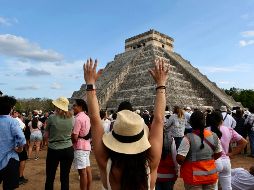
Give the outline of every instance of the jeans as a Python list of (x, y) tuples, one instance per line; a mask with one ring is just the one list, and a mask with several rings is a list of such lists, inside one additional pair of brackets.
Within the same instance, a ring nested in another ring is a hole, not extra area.
[(70, 170), (74, 156), (74, 151), (73, 147), (70, 147), (68, 148), (56, 150), (48, 148), (47, 156), (46, 161), (46, 177), (45, 190), (53, 190), (54, 188), (54, 181), (57, 168), (59, 163), (60, 163), (60, 176), (61, 186), (61, 190), (69, 190), (69, 176)]
[(165, 182), (156, 182), (156, 186), (155, 190), (173, 190), (173, 189), (175, 182), (176, 181), (169, 181)]
[(254, 156), (254, 131), (250, 131), (248, 135), (249, 137), (250, 145), (251, 155)]
[(11, 158), (8, 163), (6, 167), (1, 170), (0, 171), (0, 185), (3, 181), (3, 190), (12, 190), (18, 188), (19, 184), (19, 161), (15, 160), (16, 159)]
[[(220, 158), (216, 160), (216, 168), (219, 173), (219, 180), (222, 190), (232, 190), (231, 183), (231, 164), (230, 159), (226, 158)], [(218, 189), (217, 185), (215, 189), (218, 190)]]
[(185, 183), (184, 186), (185, 186), (185, 190), (214, 190), (215, 188), (216, 182), (215, 184), (211, 184), (197, 185), (190, 185)]
[(179, 147), (183, 138), (184, 137), (174, 137), (176, 148), (177, 151)]

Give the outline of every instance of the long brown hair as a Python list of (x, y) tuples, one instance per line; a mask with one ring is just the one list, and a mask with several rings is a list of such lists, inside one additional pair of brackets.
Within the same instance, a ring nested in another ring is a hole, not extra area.
[(174, 113), (177, 114), (178, 118), (181, 119), (185, 116), (184, 115), (183, 111), (179, 106), (175, 106), (174, 109)]
[(148, 188), (148, 176), (149, 174), (147, 173), (148, 161), (147, 151), (137, 154), (131, 155), (118, 153), (108, 149), (109, 151), (109, 157), (111, 158), (112, 162), (112, 166), (118, 168), (122, 171), (121, 184), (121, 190), (147, 190)]
[(203, 149), (204, 147), (204, 136), (205, 122), (205, 118), (204, 114), (200, 111), (194, 111), (191, 116), (190, 118), (190, 122), (191, 126), (194, 130), (198, 130), (200, 131), (199, 136), (201, 139), (201, 144), (200, 149)]
[(56, 115), (60, 116), (60, 117), (65, 119), (70, 118), (72, 117), (72, 113), (69, 111), (64, 111), (55, 106), (55, 111)]
[(39, 122), (38, 117), (33, 117), (32, 122), (32, 127), (33, 129), (37, 129), (38, 127), (38, 120)]

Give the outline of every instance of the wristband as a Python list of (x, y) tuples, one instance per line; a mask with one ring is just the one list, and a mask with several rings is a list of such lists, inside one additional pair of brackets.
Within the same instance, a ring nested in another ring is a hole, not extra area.
[(166, 89), (166, 86), (158, 86), (157, 88), (156, 86), (156, 91), (159, 89)]
[(92, 91), (96, 89), (95, 85), (93, 84), (86, 84), (86, 91)]

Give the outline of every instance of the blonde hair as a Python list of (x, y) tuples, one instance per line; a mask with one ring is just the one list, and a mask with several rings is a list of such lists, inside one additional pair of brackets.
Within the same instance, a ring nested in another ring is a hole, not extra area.
[(63, 118), (71, 118), (72, 117), (72, 113), (70, 111), (66, 111), (62, 110), (57, 107), (55, 107), (56, 115), (57, 115)]
[(184, 117), (184, 113), (182, 109), (178, 106), (175, 106), (174, 109), (174, 113), (177, 114), (178, 118), (182, 119)]

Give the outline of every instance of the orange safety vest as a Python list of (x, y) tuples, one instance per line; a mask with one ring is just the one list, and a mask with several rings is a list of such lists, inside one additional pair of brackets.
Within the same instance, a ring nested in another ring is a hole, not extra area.
[[(213, 154), (214, 152), (210, 146), (209, 144), (204, 141), (204, 145), (205, 145), (204, 149), (200, 149), (201, 141), (200, 137), (193, 133), (186, 135), (190, 142), (190, 150), (187, 156), (185, 161), (181, 167), (180, 171), (180, 175), (183, 179), (183, 181), (187, 184), (193, 185), (210, 184), (216, 183), (218, 176), (216, 168), (215, 161), (213, 158)], [(214, 147), (215, 145), (214, 139), (213, 137), (213, 133), (207, 130), (204, 130), (204, 138), (210, 142)], [(194, 151), (192, 153), (192, 149), (193, 150), (199, 151), (197, 157), (196, 155), (196, 160), (192, 158)], [(206, 158), (202, 158), (203, 155), (206, 155)], [(207, 159), (207, 155), (209, 155), (210, 159)]]
[(172, 157), (171, 153), (170, 155), (166, 155), (168, 156), (163, 160), (161, 158), (157, 171), (157, 181), (159, 182), (176, 181), (177, 177), (176, 171), (175, 170), (175, 166)]

